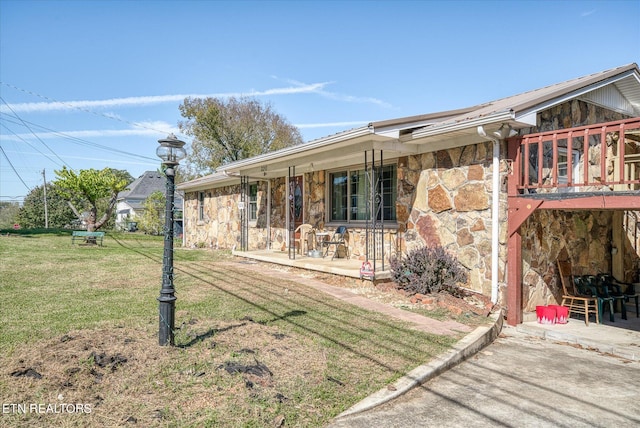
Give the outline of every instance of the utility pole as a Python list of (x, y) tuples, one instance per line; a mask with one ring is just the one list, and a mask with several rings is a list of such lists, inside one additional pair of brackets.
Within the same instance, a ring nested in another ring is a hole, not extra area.
[(44, 168), (42, 172), (44, 184), (43, 191), (44, 189), (44, 204), (45, 224), (45, 228), (48, 229), (48, 213), (47, 192), (47, 184), (46, 179), (45, 170)]

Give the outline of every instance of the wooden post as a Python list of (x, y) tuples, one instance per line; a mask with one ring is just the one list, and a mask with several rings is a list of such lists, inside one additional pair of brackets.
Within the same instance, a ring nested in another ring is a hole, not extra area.
[(508, 237), (507, 283), (507, 324), (514, 326), (522, 322), (522, 266), (521, 243), (521, 237), (520, 230), (518, 229)]
[(611, 255), (612, 271), (612, 275), (617, 279), (621, 281), (625, 281), (624, 259), (625, 245), (624, 246), (625, 238), (624, 221), (625, 211), (614, 211), (612, 222), (612, 251)]

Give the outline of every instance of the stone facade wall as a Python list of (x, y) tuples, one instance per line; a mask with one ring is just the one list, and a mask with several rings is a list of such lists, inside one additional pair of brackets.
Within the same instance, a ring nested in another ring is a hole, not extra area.
[[(623, 266), (624, 276), (623, 281), (636, 283), (640, 282), (640, 211), (639, 211), (625, 213), (625, 217), (623, 222), (624, 228), (624, 254), (629, 256), (625, 257)], [(638, 291), (638, 286), (636, 286), (636, 291)]]
[[(491, 295), (491, 203), (493, 167), (491, 141), (473, 145), (403, 158), (399, 162), (399, 188), (397, 204), (399, 231), (403, 241), (400, 247), (406, 251), (426, 245), (439, 245), (452, 252), (469, 272), (467, 287), (486, 295)], [(506, 261), (506, 182), (501, 178), (500, 219), (500, 269), (499, 278), (504, 278), (504, 268)], [(501, 161), (501, 175), (506, 173), (505, 163)], [(502, 145), (501, 154), (506, 153), (506, 145)]]
[(583, 126), (620, 120), (629, 118), (629, 116), (580, 100), (573, 100), (568, 102), (561, 104), (539, 113), (537, 117), (537, 125), (528, 129), (520, 132), (521, 135)]
[[(198, 197), (199, 192), (186, 192), (184, 202), (184, 220), (185, 224), (184, 233), (185, 245), (189, 247), (203, 247), (221, 249), (234, 249), (240, 242), (240, 211), (238, 207), (240, 200), (240, 186), (236, 185), (204, 190), (203, 218), (199, 220)], [(267, 236), (267, 218), (266, 214), (267, 200), (267, 182), (258, 182), (257, 208), (258, 212), (256, 221), (250, 223), (249, 232), (249, 249), (261, 249), (266, 248)]]
[(571, 211), (537, 210), (521, 227), (522, 242), (523, 308), (525, 312), (534, 312), (537, 305), (554, 304), (561, 304), (562, 286), (557, 271), (556, 261), (567, 262), (571, 267), (571, 272), (564, 273), (578, 275), (611, 272), (611, 238), (613, 213), (609, 211)]

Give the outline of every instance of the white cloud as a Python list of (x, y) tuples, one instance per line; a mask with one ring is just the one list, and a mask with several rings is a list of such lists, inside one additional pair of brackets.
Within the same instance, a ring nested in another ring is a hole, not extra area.
[(139, 122), (130, 123), (136, 127), (148, 129), (153, 130), (167, 134), (168, 133), (172, 133), (176, 134), (179, 133), (179, 129), (173, 125), (163, 121), (137, 121)]
[(296, 124), (295, 126), (301, 129), (319, 128), (334, 127), (341, 127), (362, 126), (366, 125), (370, 122), (366, 121), (351, 121), (347, 122), (334, 122), (322, 123), (300, 124)]
[[(316, 90), (310, 91), (326, 98), (344, 102), (355, 103), (372, 104), (386, 108), (390, 108), (393, 106), (386, 102), (373, 97), (360, 97), (332, 92), (323, 90), (324, 86), (335, 82), (327, 82), (319, 86)], [(295, 80), (287, 79), (286, 81), (291, 84), (297, 85), (301, 87), (308, 87), (309, 85)]]
[(169, 133), (179, 134), (179, 129), (165, 122), (159, 121), (155, 122), (141, 122), (134, 124), (137, 128), (115, 130), (103, 129), (51, 132), (27, 133), (10, 135), (6, 134), (1, 135), (3, 141), (12, 141), (31, 140), (35, 138), (43, 139), (76, 138), (80, 139), (102, 137), (117, 137), (140, 136), (147, 136), (160, 137), (165, 136)]
[(187, 94), (148, 96), (117, 98), (102, 100), (91, 100), (69, 101), (62, 102), (58, 101), (48, 102), (27, 103), (9, 104), (0, 106), (0, 111), (4, 113), (15, 112), (36, 112), (77, 109), (84, 110), (107, 108), (149, 105), (175, 102), (180, 103), (186, 98), (204, 98), (208, 97), (223, 98), (247, 96), (252, 97), (271, 95), (307, 93), (317, 93), (327, 83), (313, 83), (315, 84), (297, 85), (293, 87), (277, 88), (260, 91), (253, 90), (245, 93)]
[[(132, 165), (144, 165), (153, 166), (159, 164), (160, 160), (158, 158), (158, 162), (144, 161), (134, 161), (118, 159), (114, 159), (89, 157), (68, 155), (63, 155), (65, 160), (69, 160), (73, 159), (77, 160), (98, 161), (113, 163), (125, 164)], [(50, 156), (46, 154), (37, 152), (22, 152), (6, 150), (6, 154), (16, 154), (20, 156), (39, 157), (45, 157), (50, 158)]]
[(582, 12), (580, 16), (582, 17), (586, 17), (591, 15), (595, 13), (596, 11), (596, 9), (593, 9), (593, 10)]
[[(131, 137), (140, 136), (163, 137), (170, 133), (177, 135), (181, 135), (180, 129), (164, 121), (133, 122), (134, 128), (122, 129), (117, 130), (109, 129), (80, 130), (72, 131), (46, 132), (13, 134), (1, 134), (0, 136), (2, 141), (15, 141), (32, 140), (37, 138), (44, 140), (51, 139), (72, 138), (84, 139), (106, 137)], [(307, 123), (293, 125), (301, 129), (328, 128), (334, 128), (338, 127), (343, 128), (362, 126), (366, 125), (371, 121), (343, 121), (341, 122)]]
[(119, 114), (112, 112), (107, 112), (103, 113), (103, 116), (120, 121), (124, 121), (124, 120)]

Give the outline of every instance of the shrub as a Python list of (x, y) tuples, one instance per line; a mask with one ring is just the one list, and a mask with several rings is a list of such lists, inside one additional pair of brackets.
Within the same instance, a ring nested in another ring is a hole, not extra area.
[(456, 257), (439, 246), (431, 246), (418, 248), (411, 251), (405, 256), (392, 258), (390, 262), (391, 276), (398, 286), (412, 294), (427, 294), (445, 291), (455, 295), (462, 294), (457, 283), (466, 283), (467, 277), (467, 272), (458, 262)]

